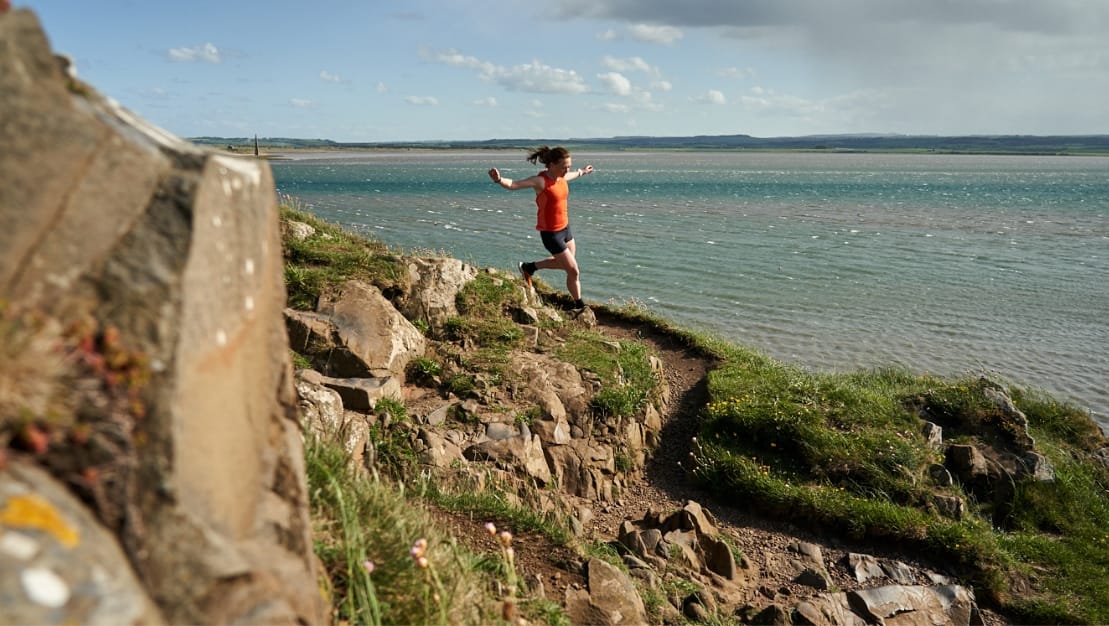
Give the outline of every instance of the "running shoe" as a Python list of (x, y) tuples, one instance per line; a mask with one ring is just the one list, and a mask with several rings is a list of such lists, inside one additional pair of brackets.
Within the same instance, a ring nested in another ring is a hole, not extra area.
[(532, 275), (524, 269), (524, 262), (518, 262), (518, 268), (522, 278), (525, 284), (529, 289), (533, 289)]

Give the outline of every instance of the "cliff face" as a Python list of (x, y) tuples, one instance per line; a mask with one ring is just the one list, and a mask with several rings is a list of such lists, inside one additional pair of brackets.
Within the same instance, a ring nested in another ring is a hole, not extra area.
[[(52, 499), (54, 491), (0, 478), (0, 513), (5, 535), (20, 533), (36, 549), (0, 552), (3, 572), (22, 572), (0, 583), (56, 591), (53, 596), (3, 588), (0, 621), (89, 622), (110, 595), (73, 600), (88, 590), (80, 581), (100, 565), (96, 559), (61, 564), (42, 560), (57, 540), (32, 521), (48, 514), (66, 529), (97, 523), (115, 535), (128, 561), (118, 576), (137, 574), (138, 594), (149, 596), (170, 622), (207, 623), (239, 620), (319, 623), (322, 616), (310, 538), (302, 453), (282, 311), (285, 300), (275, 193), (266, 163), (217, 155), (155, 128), (73, 78), (53, 54), (33, 13), (21, 9), (0, 14), (0, 193), (0, 295), (8, 316), (33, 316), (56, 328), (75, 402), (52, 421), (0, 414), (0, 426), (9, 433), (37, 433), (42, 443), (6, 460), (19, 473), (32, 464), (44, 465), (91, 504), (98, 523), (70, 516), (71, 505)], [(13, 495), (33, 493), (39, 515), (21, 514)], [(75, 530), (73, 549), (90, 540), (91, 530)], [(151, 621), (135, 613), (115, 619)]]

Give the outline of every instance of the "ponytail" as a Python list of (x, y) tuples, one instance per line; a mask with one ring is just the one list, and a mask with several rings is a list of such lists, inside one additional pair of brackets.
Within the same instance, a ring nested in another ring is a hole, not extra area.
[(540, 162), (546, 165), (561, 161), (570, 155), (569, 151), (562, 147), (551, 148), (547, 146), (542, 146), (531, 152), (527, 158), (527, 162), (534, 163)]

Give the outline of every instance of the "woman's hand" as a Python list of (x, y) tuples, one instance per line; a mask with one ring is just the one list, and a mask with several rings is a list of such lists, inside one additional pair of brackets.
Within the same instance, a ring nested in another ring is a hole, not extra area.
[(488, 172), (489, 176), (495, 183), (499, 183), (501, 179), (501, 176), (497, 168), (491, 168)]
[(595, 168), (591, 165), (587, 165), (583, 170), (582, 168), (582, 175), (589, 174), (593, 172)]

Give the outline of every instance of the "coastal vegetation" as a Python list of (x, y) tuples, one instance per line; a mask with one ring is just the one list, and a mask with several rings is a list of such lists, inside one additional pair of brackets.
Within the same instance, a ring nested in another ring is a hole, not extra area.
[[(1087, 411), (1039, 392), (974, 375), (951, 380), (894, 369), (829, 374), (777, 362), (757, 351), (673, 326), (637, 306), (601, 307), (607, 315), (669, 333), (711, 361), (706, 402), (694, 416), (698, 430), (688, 468), (693, 478), (728, 502), (743, 501), (769, 518), (788, 519), (824, 536), (844, 538), (935, 564), (973, 586), (980, 602), (1019, 623), (1109, 623), (1109, 588), (1103, 584), (1109, 568), (1109, 464), (1096, 458), (1109, 444)], [(306, 452), (317, 552), (325, 567), (336, 623), (390, 623), (497, 622), (521, 616), (534, 623), (568, 623), (557, 605), (523, 597), (510, 537), (491, 530), (485, 552), (466, 547), (443, 519), (466, 519), (480, 532), (483, 521), (492, 519), (563, 549), (621, 562), (606, 544), (584, 545), (575, 540), (567, 518), (539, 513), (492, 489), (476, 493), (419, 467), (407, 441), (385, 428), (374, 427), (375, 473), (351, 472), (342, 451), (331, 444), (309, 440)], [(281, 209), (283, 233), (291, 220), (312, 224), (318, 235), (299, 241), (285, 237), (285, 270), (290, 306), (310, 309), (326, 286), (357, 276), (389, 292), (406, 279), (399, 250), (351, 234), (290, 205)], [(520, 343), (522, 333), (507, 312), (522, 292), (480, 275), (459, 297), (460, 316), (448, 322), (449, 338), (467, 371), (444, 379), (443, 363), (424, 356), (410, 365), (410, 378), (431, 379), (463, 396), (474, 384), (498, 384), (508, 377), (505, 352)], [(1050, 479), (1015, 481), (1006, 500), (992, 500), (958, 481), (942, 480), (944, 455), (920, 427), (925, 422), (941, 424), (946, 441), (987, 446), (1030, 441), (1054, 470)], [(635, 411), (655, 390), (644, 345), (576, 330), (563, 345), (561, 357), (596, 376), (602, 387), (591, 408), (597, 414)], [(397, 423), (409, 419), (403, 403), (382, 401), (375, 410)], [(1010, 399), (1023, 422), (1000, 408), (998, 394)], [(937, 502), (961, 502), (958, 512), (942, 511)], [(719, 623), (734, 623), (735, 616), (719, 615)]]

